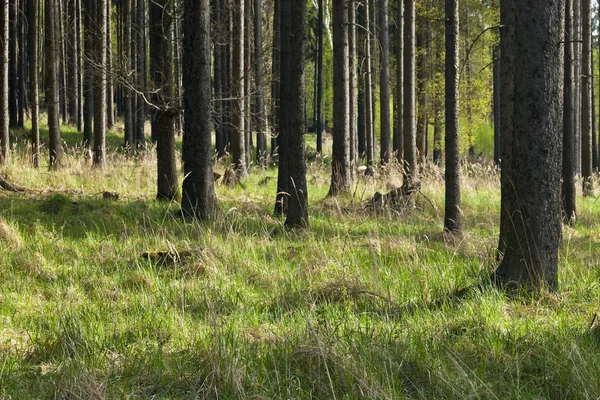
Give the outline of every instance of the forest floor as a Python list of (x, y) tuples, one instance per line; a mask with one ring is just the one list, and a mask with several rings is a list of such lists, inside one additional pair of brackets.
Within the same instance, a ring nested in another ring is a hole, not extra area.
[[(111, 150), (106, 172), (93, 169), (80, 146), (66, 149), (62, 171), (33, 170), (23, 149), (15, 151), (12, 164), (0, 170), (13, 182), (31, 190), (24, 193), (0, 192), (0, 398), (24, 399), (37, 398), (101, 399), (106, 398), (274, 398), (340, 399), (345, 398), (596, 398), (600, 397), (600, 233), (600, 203), (597, 195), (578, 199), (579, 220), (575, 228), (565, 227), (560, 257), (559, 288), (553, 293), (507, 295), (491, 287), (488, 276), (495, 266), (499, 213), (499, 172), (482, 164), (463, 167), (462, 207), (466, 232), (460, 237), (442, 235), (444, 183), (440, 169), (427, 167), (415, 208), (374, 213), (364, 207), (375, 191), (387, 191), (400, 181), (393, 169), (375, 178), (359, 179), (349, 196), (339, 199), (326, 198), (330, 171), (326, 161), (313, 161), (309, 167), (310, 228), (304, 231), (285, 231), (282, 220), (272, 216), (277, 170), (254, 170), (242, 187), (231, 188), (216, 184), (223, 215), (210, 224), (188, 223), (177, 218), (178, 204), (155, 201), (156, 164), (151, 153), (135, 161)], [(104, 191), (119, 193), (119, 199), (103, 199)]]

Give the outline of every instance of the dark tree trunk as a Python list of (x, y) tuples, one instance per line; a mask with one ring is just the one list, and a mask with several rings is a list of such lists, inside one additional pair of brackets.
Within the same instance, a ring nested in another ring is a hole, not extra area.
[[(597, 117), (596, 109), (595, 90), (595, 75), (596, 74), (592, 73), (591, 78), (591, 90), (592, 94), (591, 98), (592, 106), (591, 104), (592, 116), (592, 140), (592, 172), (598, 172), (597, 151), (597, 123), (596, 125)], [(594, 65), (594, 54), (592, 50), (591, 58), (592, 69)]]
[(396, 41), (396, 78), (395, 97), (394, 101), (396, 104), (396, 113), (394, 123), (393, 152), (395, 152), (397, 161), (402, 165), (403, 159), (403, 90), (403, 21), (403, 12), (402, 1), (396, 1), (396, 22), (397, 26)]
[[(124, 100), (124, 147), (130, 151), (134, 148), (133, 113), (133, 94), (130, 88), (131, 82), (126, 82), (123, 92)], [(123, 14), (124, 32), (124, 58), (123, 63), (126, 76), (131, 76), (132, 64), (131, 56), (132, 28), (132, 0), (124, 0), (124, 10)]]
[(495, 48), (493, 54), (494, 59), (493, 62), (493, 117), (494, 139), (494, 162), (497, 167), (500, 167), (501, 159), (501, 106), (500, 101), (501, 97), (500, 67), (500, 55), (499, 48)]
[(256, 161), (259, 166), (266, 167), (267, 148), (266, 119), (264, 99), (263, 74), (262, 39), (262, 15), (263, 13), (262, 0), (254, 0), (254, 41), (255, 63), (255, 71), (256, 113), (257, 111), (256, 120), (257, 144)]
[(389, 78), (389, 45), (388, 22), (388, 0), (379, 0), (379, 19), (381, 55), (380, 76), (380, 160), (381, 164), (387, 164), (390, 160), (391, 148), (390, 135), (391, 137), (390, 116), (390, 101)]
[[(283, 215), (287, 213), (289, 187), (288, 186), (289, 179), (288, 166), (288, 147), (287, 149), (289, 126), (289, 90), (280, 90), (279, 106), (278, 111), (278, 134), (277, 138), (278, 152), (278, 170), (277, 191), (274, 212), (275, 215)], [(279, 0), (280, 7), (279, 22), (279, 31), (280, 35), (279, 42), (279, 62), (280, 68), (279, 72), (280, 88), (289, 88), (290, 51), (291, 21), (291, 4), (292, 0)]]
[(77, 16), (76, 20), (77, 42), (77, 70), (79, 74), (78, 79), (78, 104), (77, 127), (78, 132), (84, 132), (84, 71), (83, 58), (82, 29), (83, 18), (82, 17), (82, 0), (76, 0), (76, 10)]
[(9, 4), (6, 0), (2, 2), (2, 11), (0, 29), (1, 38), (0, 43), (0, 47), (2, 50), (2, 59), (0, 63), (0, 77), (1, 81), (0, 90), (0, 165), (10, 162), (9, 116), (9, 39)]
[(32, 150), (32, 161), (35, 168), (39, 168), (40, 156), (39, 116), (39, 110), (38, 61), (38, 49), (39, 45), (38, 34), (38, 28), (39, 0), (28, 0), (29, 16), (28, 34), (29, 48), (29, 75), (31, 107), (31, 120), (32, 128), (31, 132)]
[(462, 227), (462, 216), (460, 208), (460, 171), (459, 148), (459, 23), (459, 0), (445, 0), (446, 41), (445, 78), (445, 122), (446, 126), (445, 141), (446, 145), (445, 170), (445, 200), (444, 229), (453, 232), (460, 231)]
[(69, 0), (67, 3), (67, 8), (68, 18), (67, 22), (69, 35), (69, 50), (67, 53), (69, 69), (68, 78), (68, 91), (67, 95), (68, 99), (68, 122), (73, 125), (77, 125), (78, 109), (79, 105), (78, 100), (79, 73), (77, 59), (78, 55), (77, 48), (77, 36), (76, 21), (77, 17), (75, 0)]
[(135, 30), (136, 38), (135, 42), (136, 46), (136, 61), (137, 87), (138, 93), (136, 97), (135, 116), (135, 129), (134, 134), (135, 136), (136, 148), (139, 152), (145, 150), (145, 101), (144, 96), (146, 93), (146, 81), (145, 77), (146, 73), (145, 42), (145, 0), (137, 0), (136, 15), (137, 22)]
[(244, 29), (245, 15), (244, 0), (235, 0), (232, 11), (233, 15), (233, 27), (232, 32), (233, 36), (232, 51), (232, 85), (233, 109), (232, 120), (233, 126), (232, 151), (233, 163), (235, 172), (238, 177), (247, 177), (245, 126), (245, 104), (244, 81)]
[(17, 73), (18, 89), (18, 104), (17, 113), (18, 111), (17, 128), (24, 129), (25, 112), (28, 110), (26, 85), (27, 75), (27, 56), (25, 32), (27, 6), (25, 0), (18, 0), (19, 6), (19, 14), (17, 22), (18, 42), (18, 69)]
[(353, 170), (352, 166), (355, 165), (357, 158), (357, 87), (356, 77), (357, 73), (356, 58), (356, 49), (357, 45), (356, 36), (356, 10), (357, 2), (354, 0), (349, 0), (348, 5), (348, 18), (349, 22), (348, 27), (349, 59), (349, 89), (349, 151), (350, 169), (351, 175)]
[(324, 90), (323, 67), (323, 36), (324, 20), (324, 7), (323, 0), (318, 0), (317, 44), (317, 90), (316, 88), (317, 94), (316, 109), (317, 113), (316, 120), (316, 138), (317, 142), (316, 145), (318, 154), (322, 154), (322, 136), (324, 128), (323, 113), (323, 100)]
[(367, 166), (366, 175), (372, 175), (374, 170), (374, 159), (375, 155), (374, 146), (375, 142), (374, 115), (373, 85), (372, 66), (373, 61), (371, 56), (372, 52), (371, 46), (373, 37), (372, 32), (375, 28), (371, 22), (371, 12), (372, 0), (366, 0), (364, 3), (364, 20), (367, 27), (367, 31), (365, 39), (365, 90), (365, 124), (366, 158)]
[(222, 29), (223, 23), (222, 12), (221, 8), (222, 0), (213, 0), (212, 10), (216, 23), (211, 26), (213, 37), (213, 49), (214, 69), (213, 73), (214, 77), (214, 82), (213, 86), (214, 94), (214, 106), (215, 110), (214, 115), (215, 145), (218, 159), (221, 159), (225, 154), (224, 122), (223, 91), (223, 84), (224, 86), (222, 60), (223, 44), (225, 40), (223, 36), (226, 30)]
[(184, 108), (185, 112), (183, 140), (183, 151), (184, 175), (182, 201), (181, 205), (184, 216), (205, 220), (214, 216), (218, 210), (218, 204), (214, 186), (212, 163), (211, 132), (211, 73), (210, 40), (210, 0), (184, 0), (183, 41), (183, 64)]
[(288, 85), (289, 91), (287, 105), (289, 110), (288, 117), (289, 136), (287, 146), (288, 154), (289, 192), (290, 196), (288, 202), (287, 217), (285, 225), (289, 227), (304, 227), (308, 225), (308, 203), (306, 174), (305, 141), (304, 136), (306, 131), (305, 116), (304, 52), (304, 45), (306, 34), (306, 1), (291, 1), (291, 21), (289, 47), (294, 50), (290, 52)]
[(47, 0), (45, 3), (45, 45), (47, 66), (47, 81), (46, 98), (48, 118), (49, 142), (49, 165), (50, 169), (56, 169), (60, 167), (61, 149), (60, 139), (59, 100), (59, 86), (57, 77), (58, 73), (58, 54), (56, 32), (57, 34), (56, 7), (56, 0)]
[(403, 186), (405, 192), (411, 192), (419, 183), (419, 176), (417, 160), (416, 141), (415, 93), (415, 0), (405, 0), (404, 19), (404, 52), (403, 57), (404, 71), (403, 126), (404, 148), (404, 173)]
[(582, 48), (581, 43), (582, 39), (581, 12), (581, 0), (573, 0), (573, 48), (574, 76), (573, 94), (574, 98), (574, 142), (575, 174), (581, 174), (581, 150), (582, 110), (581, 106), (582, 94), (581, 75), (582, 77)]
[(243, 99), (244, 103), (244, 142), (246, 171), (249, 171), (251, 163), (252, 139), (252, 132), (253, 128), (252, 123), (252, 113), (251, 109), (252, 103), (251, 88), (252, 66), (251, 52), (252, 46), (251, 42), (252, 20), (252, 0), (244, 0), (244, 71), (243, 75), (244, 89), (244, 95)]
[(149, 3), (150, 31), (150, 71), (152, 86), (155, 90), (152, 101), (159, 108), (152, 113), (153, 122), (152, 126), (155, 131), (153, 135), (157, 141), (157, 198), (171, 200), (179, 196), (175, 151), (174, 120), (175, 113), (169, 106), (173, 101), (173, 60), (170, 36), (173, 19), (169, 9), (171, 0), (154, 0)]
[(563, 219), (568, 223), (574, 223), (576, 220), (576, 200), (575, 177), (574, 140), (574, 96), (573, 89), (574, 83), (573, 36), (573, 17), (572, 12), (573, 0), (566, 0), (565, 15), (564, 79), (563, 120), (562, 177), (562, 191)]
[(501, 219), (499, 251), (504, 254), (502, 261), (494, 275), (496, 282), (502, 284), (521, 284), (554, 288), (557, 284), (558, 249), (561, 241), (560, 200), (561, 143), (563, 110), (562, 98), (564, 81), (563, 66), (564, 14), (564, 0), (503, 0), (501, 6), (501, 18), (502, 90), (502, 133), (503, 153), (501, 187)]
[(592, 174), (592, 141), (591, 137), (592, 129), (592, 97), (591, 78), (592, 74), (591, 51), (591, 0), (582, 0), (581, 6), (583, 50), (582, 51), (582, 79), (581, 83), (582, 97), (581, 105), (582, 109), (581, 134), (581, 149), (582, 181), (583, 193), (585, 197), (592, 194), (593, 187)]
[(93, 57), (94, 39), (93, 31), (92, 0), (84, 0), (85, 4), (84, 15), (85, 15), (84, 28), (84, 35), (85, 39), (84, 50), (84, 108), (83, 112), (84, 132), (84, 145), (87, 149), (92, 145), (93, 131), (94, 95), (94, 80), (95, 72), (92, 60)]
[(107, 0), (107, 7), (106, 30), (107, 31), (106, 38), (107, 43), (106, 50), (106, 66), (105, 70), (107, 71), (106, 78), (106, 124), (108, 129), (113, 129), (115, 121), (114, 120), (114, 91), (112, 75), (113, 73), (112, 40), (112, 0)]
[(107, 50), (106, 41), (106, 29), (107, 7), (106, 0), (97, 0), (95, 8), (95, 57), (96, 67), (94, 94), (95, 97), (94, 102), (94, 145), (93, 166), (104, 169), (106, 168), (106, 146), (105, 142), (106, 130), (106, 57)]
[(333, 127), (332, 175), (329, 194), (333, 196), (346, 192), (350, 189), (351, 177), (349, 139), (349, 87), (348, 83), (349, 77), (348, 55), (349, 51), (348, 42), (348, 0), (333, 0), (333, 12), (332, 16), (333, 34)]
[(427, 129), (428, 122), (427, 119), (427, 95), (426, 88), (427, 72), (426, 59), (429, 49), (429, 45), (426, 36), (426, 30), (429, 29), (428, 24), (424, 23), (423, 29), (420, 30), (417, 40), (417, 48), (419, 49), (417, 61), (417, 89), (416, 89), (418, 101), (417, 130), (417, 134), (416, 141), (418, 161), (421, 165), (425, 163), (426, 155)]
[(364, 2), (357, 2), (357, 24), (359, 27), (357, 30), (357, 48), (358, 70), (357, 82), (358, 86), (357, 109), (357, 156), (360, 161), (364, 158), (366, 150), (366, 123), (365, 76), (366, 72), (365, 63), (365, 56), (364, 45), (366, 36), (363, 28), (365, 23), (364, 12)]
[[(272, 60), (272, 73), (271, 96), (272, 101), (270, 118), (271, 120), (271, 156), (275, 155), (277, 152), (278, 143), (277, 139), (279, 131), (279, 123), (278, 119), (279, 114), (280, 86), (280, 37), (280, 0), (274, 0), (273, 33)], [(319, 145), (317, 139), (317, 148)]]
[(18, 68), (17, 45), (17, 26), (18, 4), (18, 0), (10, 0), (9, 11), (9, 128), (16, 128), (18, 125), (17, 97), (18, 95), (17, 68)]

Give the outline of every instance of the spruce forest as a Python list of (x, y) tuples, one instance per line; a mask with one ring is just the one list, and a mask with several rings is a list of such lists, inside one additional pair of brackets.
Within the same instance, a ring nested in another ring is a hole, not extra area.
[(461, 399), (600, 399), (600, 84), (600, 2), (583, 0), (0, 0), (0, 399)]

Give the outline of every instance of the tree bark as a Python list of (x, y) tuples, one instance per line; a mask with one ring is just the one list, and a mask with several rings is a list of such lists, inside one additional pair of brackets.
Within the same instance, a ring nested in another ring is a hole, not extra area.
[(94, 144), (93, 165), (96, 167), (106, 169), (106, 146), (105, 142), (106, 130), (106, 55), (107, 51), (106, 47), (106, 29), (107, 7), (106, 0), (97, 0), (95, 12), (96, 12), (95, 19), (95, 58), (96, 68), (94, 94), (95, 97), (94, 102)]
[[(130, 79), (132, 68), (131, 52), (132, 32), (132, 0), (124, 0), (124, 11), (123, 15), (124, 31), (124, 58), (123, 63), (126, 79)], [(124, 96), (124, 147), (130, 151), (134, 148), (133, 115), (133, 94), (129, 86), (132, 83), (128, 81), (124, 86), (123, 92)]]
[(403, 130), (404, 144), (404, 169), (403, 184), (404, 192), (410, 192), (419, 185), (419, 174), (417, 161), (416, 140), (415, 94), (415, 0), (405, 0), (404, 21), (404, 55), (403, 53), (404, 73)]
[(393, 151), (395, 152), (396, 158), (400, 165), (403, 165), (403, 138), (404, 140), (403, 131), (403, 66), (403, 32), (404, 27), (403, 20), (403, 10), (402, 1), (396, 1), (396, 22), (397, 26), (396, 41), (396, 84), (394, 101), (396, 104), (396, 113), (394, 125)]
[(0, 164), (7, 164), (10, 160), (10, 147), (9, 124), (9, 35), (9, 0), (3, 0), (0, 4), (2, 11), (0, 29), (1, 39), (0, 44), (2, 52), (2, 59), (0, 63), (0, 151)]
[(374, 138), (375, 134), (374, 123), (374, 118), (375, 110), (373, 106), (374, 102), (373, 97), (373, 77), (372, 73), (373, 69), (372, 48), (372, 32), (375, 28), (371, 23), (371, 10), (372, 0), (366, 0), (364, 3), (364, 8), (365, 22), (367, 29), (365, 41), (365, 90), (365, 122), (366, 160), (367, 164), (366, 175), (372, 175), (374, 171), (374, 162), (375, 152), (374, 148), (375, 142)]
[(348, 0), (333, 0), (333, 13), (332, 17), (333, 33), (333, 127), (332, 175), (329, 194), (333, 196), (346, 192), (350, 189), (351, 173), (350, 163), (349, 122), (349, 87), (348, 83), (349, 77), (348, 54), (349, 50), (348, 35)]
[(445, 122), (446, 128), (445, 139), (446, 147), (445, 170), (445, 200), (444, 229), (453, 232), (462, 230), (462, 215), (460, 207), (460, 171), (459, 148), (459, 25), (459, 0), (445, 0), (445, 7), (446, 56), (445, 63)]
[(17, 26), (18, 4), (18, 0), (10, 0), (9, 11), (9, 89), (9, 128), (16, 128), (18, 124), (17, 98), (18, 94), (17, 70), (18, 66), (17, 47)]
[(591, 137), (592, 129), (592, 95), (591, 80), (592, 74), (591, 51), (591, 0), (582, 0), (581, 6), (582, 10), (582, 37), (583, 41), (582, 50), (582, 78), (581, 82), (582, 88), (582, 98), (581, 105), (582, 109), (581, 132), (581, 165), (583, 194), (586, 196), (591, 195), (593, 190), (592, 169), (592, 141)]
[(39, 114), (39, 109), (38, 60), (38, 28), (39, 0), (28, 0), (29, 16), (28, 33), (29, 49), (29, 75), (31, 107), (31, 120), (32, 128), (31, 132), (32, 150), (32, 161), (35, 168), (39, 168), (40, 156)]
[(173, 56), (170, 36), (173, 18), (169, 9), (171, 0), (154, 0), (149, 3), (150, 33), (150, 73), (154, 92), (152, 102), (159, 107), (152, 114), (153, 123), (152, 127), (155, 131), (152, 136), (156, 138), (157, 142), (157, 198), (171, 200), (179, 196), (175, 151), (174, 121), (175, 113), (169, 105), (173, 103)]
[(183, 39), (183, 66), (184, 106), (185, 114), (183, 140), (183, 152), (184, 174), (182, 201), (181, 207), (184, 216), (204, 220), (214, 217), (218, 210), (218, 204), (214, 186), (212, 163), (211, 132), (211, 74), (210, 41), (210, 0), (184, 0)]
[(322, 154), (322, 136), (324, 128), (323, 113), (323, 100), (324, 90), (323, 67), (323, 58), (324, 50), (323, 46), (324, 14), (324, 0), (318, 0), (317, 43), (317, 103), (316, 108), (317, 112), (316, 123), (316, 138), (317, 142), (316, 145), (318, 154)]
[(255, 63), (255, 87), (256, 113), (257, 111), (256, 120), (257, 144), (256, 160), (257, 164), (265, 168), (267, 167), (267, 146), (266, 123), (266, 117), (264, 100), (263, 73), (262, 38), (262, 17), (263, 13), (262, 0), (254, 0), (254, 41)]
[(233, 27), (232, 32), (233, 36), (232, 51), (232, 86), (233, 108), (232, 121), (233, 125), (232, 152), (234, 170), (238, 178), (242, 178), (247, 177), (245, 127), (245, 104), (244, 81), (244, 29), (245, 15), (244, 0), (235, 0), (232, 8), (233, 18)]
[(145, 77), (146, 73), (146, 66), (145, 49), (146, 45), (145, 36), (145, 0), (137, 0), (136, 15), (136, 27), (135, 31), (136, 57), (137, 91), (135, 111), (135, 129), (134, 133), (136, 146), (137, 151), (143, 151), (145, 148), (145, 101), (144, 96), (146, 93), (146, 81)]
[(92, 145), (93, 135), (94, 92), (94, 80), (95, 72), (93, 62), (91, 61), (93, 57), (94, 37), (93, 33), (92, 0), (84, 0), (85, 4), (84, 15), (85, 15), (84, 28), (84, 35), (85, 39), (84, 48), (84, 106), (83, 114), (84, 130), (84, 145), (87, 149)]
[(382, 165), (388, 164), (390, 160), (391, 148), (390, 135), (391, 130), (390, 123), (390, 101), (389, 78), (389, 43), (388, 20), (388, 0), (379, 0), (379, 18), (380, 38), (381, 54), (380, 77), (380, 161)]
[(47, 65), (47, 82), (46, 99), (48, 111), (49, 147), (49, 165), (50, 169), (56, 169), (60, 167), (61, 149), (60, 139), (59, 100), (59, 87), (57, 78), (58, 72), (58, 57), (56, 31), (56, 0), (47, 0), (45, 4), (45, 45)]
[(504, 0), (501, 4), (501, 17), (502, 91), (502, 113), (503, 153), (501, 185), (501, 220), (499, 249), (503, 256), (501, 263), (494, 275), (495, 282), (500, 284), (555, 288), (557, 283), (558, 248), (561, 240), (560, 201), (561, 142), (563, 118), (563, 86), (564, 0)]
[(357, 73), (356, 58), (356, 48), (357, 44), (356, 37), (356, 10), (357, 2), (354, 0), (349, 0), (348, 7), (348, 18), (349, 22), (348, 29), (349, 55), (349, 82), (348, 80), (349, 88), (349, 148), (350, 170), (352, 175), (353, 167), (357, 159), (357, 86), (356, 77)]
[(288, 118), (289, 135), (287, 144), (289, 149), (288, 164), (289, 181), (288, 185), (290, 197), (288, 201), (287, 218), (285, 223), (286, 227), (308, 227), (308, 203), (306, 173), (305, 140), (304, 136), (306, 131), (305, 114), (304, 54), (305, 54), (304, 44), (306, 36), (306, 1), (291, 1), (291, 10), (290, 43), (290, 48), (294, 50), (290, 52), (290, 57), (288, 107), (289, 111)]
[(564, 79), (563, 121), (562, 172), (562, 191), (563, 219), (568, 223), (574, 223), (576, 220), (576, 200), (575, 177), (574, 140), (574, 97), (573, 88), (574, 84), (573, 51), (573, 0), (566, 0), (565, 15)]
[(106, 34), (106, 39), (107, 43), (106, 48), (106, 101), (106, 125), (108, 129), (113, 129), (115, 121), (114, 118), (115, 115), (114, 110), (114, 91), (112, 75), (113, 73), (112, 40), (112, 0), (108, 0), (107, 3)]
[(500, 167), (501, 161), (501, 106), (500, 101), (501, 97), (500, 66), (500, 53), (499, 48), (495, 48), (493, 54), (494, 59), (493, 62), (493, 117), (494, 139), (494, 162), (497, 167)]

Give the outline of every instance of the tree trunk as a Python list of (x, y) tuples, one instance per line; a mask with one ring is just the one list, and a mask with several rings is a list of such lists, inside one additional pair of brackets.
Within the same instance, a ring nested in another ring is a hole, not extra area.
[(169, 105), (173, 103), (173, 59), (170, 35), (173, 19), (169, 9), (171, 0), (154, 0), (149, 3), (150, 31), (150, 71), (152, 86), (155, 90), (152, 101), (159, 108), (152, 113), (153, 122), (152, 126), (155, 131), (152, 136), (157, 139), (157, 198), (171, 200), (179, 196), (175, 152), (174, 119), (175, 114)]
[[(289, 90), (279, 90), (278, 129), (277, 141), (278, 149), (278, 170), (277, 191), (274, 212), (276, 216), (287, 214), (287, 209), (289, 197), (288, 151), (289, 113)], [(279, 29), (280, 36), (279, 41), (279, 62), (280, 68), (279, 72), (280, 88), (289, 88), (290, 51), (291, 21), (291, 4), (292, 0), (280, 0)]]
[(256, 160), (258, 165), (266, 168), (267, 146), (266, 123), (266, 119), (264, 99), (263, 74), (262, 39), (262, 15), (263, 13), (262, 0), (254, 0), (254, 40), (255, 62), (255, 90), (256, 94), (255, 98), (256, 102), (256, 120), (257, 142)]
[(318, 0), (317, 43), (317, 103), (316, 108), (317, 112), (316, 123), (316, 138), (317, 142), (316, 145), (318, 154), (322, 154), (322, 136), (324, 128), (323, 113), (323, 100), (324, 90), (323, 67), (323, 58), (324, 50), (323, 46), (324, 14), (324, 0)]
[(581, 149), (582, 183), (584, 197), (592, 194), (593, 185), (592, 176), (592, 142), (591, 138), (592, 128), (592, 98), (591, 78), (592, 74), (591, 51), (591, 0), (582, 0), (581, 6), (583, 50), (582, 51), (582, 98), (581, 105), (582, 109), (581, 134)]
[[(127, 77), (131, 76), (132, 65), (131, 54), (132, 30), (132, 0), (124, 0), (124, 10), (123, 14), (124, 32), (124, 59), (123, 61), (124, 71)], [(126, 82), (123, 92), (124, 98), (124, 147), (130, 151), (134, 148), (133, 113), (133, 94), (129, 86), (132, 82)]]
[(233, 128), (232, 151), (233, 163), (235, 172), (238, 177), (246, 177), (247, 173), (245, 139), (245, 104), (244, 81), (244, 29), (245, 15), (244, 0), (235, 0), (232, 11), (233, 15), (233, 27), (232, 32), (233, 36), (232, 51), (232, 83), (233, 111), (232, 118)]
[(32, 128), (31, 132), (32, 150), (32, 161), (35, 168), (39, 168), (40, 156), (39, 116), (39, 109), (38, 60), (38, 28), (39, 0), (28, 0), (29, 16), (28, 32), (29, 48), (29, 69), (31, 109), (31, 120)]
[(390, 138), (391, 134), (390, 119), (390, 101), (389, 78), (389, 45), (388, 22), (388, 0), (379, 0), (379, 16), (380, 38), (381, 54), (380, 77), (380, 161), (382, 166), (390, 162), (391, 146)]
[(7, 164), (10, 160), (10, 149), (9, 126), (9, 56), (9, 4), (8, 0), (1, 0), (2, 12), (0, 28), (1, 39), (0, 44), (2, 51), (2, 59), (0, 63), (0, 78), (1, 80), (0, 91), (0, 164)]
[(372, 52), (371, 45), (374, 27), (371, 23), (371, 10), (372, 0), (366, 0), (364, 3), (364, 19), (367, 29), (365, 40), (365, 90), (365, 124), (366, 156), (367, 166), (366, 175), (372, 175), (374, 171), (374, 159), (375, 155), (374, 146), (375, 143), (374, 138), (375, 133), (374, 124), (374, 113), (373, 86), (372, 65), (373, 61), (371, 56)]
[(289, 195), (286, 224), (287, 227), (304, 227), (308, 225), (308, 205), (306, 171), (305, 144), (304, 136), (306, 131), (305, 118), (305, 112), (304, 53), (305, 55), (304, 44), (306, 36), (306, 1), (291, 1), (291, 21), (289, 47), (294, 50), (290, 52), (288, 85), (289, 91), (287, 105), (289, 110), (288, 117), (288, 123), (289, 131), (287, 147), (288, 152)]
[(50, 169), (56, 169), (60, 167), (61, 149), (60, 137), (59, 102), (59, 87), (57, 78), (58, 72), (58, 59), (57, 40), (56, 35), (57, 31), (56, 26), (56, 0), (47, 0), (45, 3), (45, 45), (47, 65), (47, 81), (46, 100), (48, 112), (49, 148), (49, 165)]
[(500, 52), (498, 47), (495, 47), (493, 54), (493, 118), (494, 140), (494, 162), (497, 167), (500, 167), (501, 159), (501, 106), (500, 101), (501, 97), (500, 67)]
[(350, 189), (351, 177), (349, 139), (349, 87), (348, 82), (349, 78), (348, 55), (349, 51), (348, 34), (348, 0), (333, 0), (333, 13), (332, 17), (333, 33), (333, 129), (332, 174), (329, 194), (333, 196), (346, 192)]
[[(272, 102), (270, 114), (271, 126), (271, 156), (275, 155), (277, 152), (278, 143), (277, 139), (279, 130), (279, 124), (278, 117), (279, 113), (280, 87), (280, 6), (281, 0), (274, 0), (273, 33), (272, 60), (272, 71), (271, 88), (271, 100)], [(317, 137), (317, 150), (319, 145), (319, 141)]]
[(350, 150), (349, 157), (351, 165), (350, 171), (352, 175), (353, 167), (357, 159), (357, 100), (356, 96), (357, 86), (356, 77), (357, 73), (356, 58), (356, 49), (357, 45), (356, 36), (356, 10), (357, 2), (354, 0), (349, 0), (348, 7), (348, 18), (349, 22), (348, 29), (349, 55), (349, 82), (348, 80), (349, 88), (349, 146)]
[(365, 98), (366, 94), (365, 85), (366, 64), (365, 57), (365, 40), (366, 38), (364, 26), (365, 22), (364, 13), (364, 2), (357, 2), (357, 23), (358, 27), (357, 32), (357, 57), (358, 61), (357, 82), (358, 87), (357, 108), (357, 157), (361, 162), (366, 153), (366, 102)]
[(403, 128), (404, 146), (404, 168), (403, 185), (405, 194), (410, 192), (419, 185), (419, 175), (417, 162), (416, 141), (415, 95), (415, 0), (405, 0), (404, 19), (404, 52), (403, 56), (404, 70)]
[(113, 73), (112, 40), (112, 0), (107, 0), (106, 36), (107, 43), (106, 50), (106, 66), (105, 70), (107, 71), (106, 78), (106, 125), (108, 129), (113, 129), (115, 121), (114, 120), (114, 91), (112, 75)]
[(107, 32), (106, 31), (107, 7), (106, 0), (97, 0), (95, 8), (95, 38), (95, 57), (96, 67), (94, 97), (94, 145), (93, 166), (106, 169), (106, 146), (105, 142), (106, 130), (106, 57), (107, 50), (106, 41)]
[(563, 219), (568, 223), (574, 223), (576, 220), (576, 200), (575, 177), (574, 140), (574, 98), (573, 88), (574, 84), (573, 51), (573, 0), (566, 0), (565, 15), (564, 79), (563, 121), (562, 176)]
[(17, 24), (18, 4), (17, 0), (10, 0), (9, 11), (9, 128), (15, 128), (18, 126), (17, 97), (18, 92), (17, 71), (18, 64), (17, 59)]
[(503, 0), (501, 6), (501, 20), (502, 88), (502, 113), (503, 151), (501, 189), (501, 232), (499, 249), (504, 257), (494, 276), (497, 283), (510, 285), (521, 284), (554, 288), (557, 284), (558, 249), (561, 241), (560, 202), (561, 140), (562, 130), (563, 60), (563, 47), (559, 45), (564, 39), (564, 0)]
[(183, 39), (183, 64), (184, 108), (185, 112), (183, 140), (183, 151), (184, 175), (182, 201), (181, 205), (184, 216), (205, 220), (215, 216), (218, 210), (218, 204), (214, 186), (212, 163), (211, 132), (211, 81), (210, 24), (210, 0), (184, 0)]
[(429, 45), (425, 35), (428, 28), (427, 23), (423, 23), (424, 27), (419, 32), (417, 40), (417, 48), (419, 49), (417, 61), (417, 86), (416, 90), (418, 102), (417, 115), (417, 134), (416, 141), (418, 161), (419, 164), (424, 164), (426, 157), (427, 127), (428, 123), (427, 118), (427, 97), (426, 86), (427, 74), (426, 57), (429, 50)]
[(581, 174), (581, 150), (582, 110), (581, 106), (582, 94), (581, 75), (582, 77), (582, 48), (581, 43), (582, 39), (581, 30), (581, 0), (573, 0), (573, 43), (574, 51), (573, 55), (574, 67), (574, 90), (573, 94), (574, 98), (574, 146), (575, 168), (575, 174)]
[(393, 151), (395, 152), (397, 161), (402, 165), (403, 165), (403, 96), (403, 28), (403, 12), (402, 1), (396, 1), (396, 22), (397, 26), (396, 39), (396, 82), (394, 103), (396, 103), (396, 112), (394, 126), (394, 130)]
[(85, 0), (85, 6), (84, 13), (85, 17), (84, 26), (84, 35), (85, 39), (84, 48), (84, 108), (83, 112), (84, 132), (84, 145), (87, 149), (92, 145), (93, 131), (94, 95), (94, 80), (95, 72), (92, 60), (93, 56), (93, 50), (95, 41), (93, 33), (92, 0)]
[(137, 21), (135, 32), (136, 36), (136, 59), (137, 87), (138, 93), (136, 97), (135, 118), (135, 129), (134, 134), (135, 136), (136, 148), (139, 152), (145, 150), (145, 101), (144, 96), (146, 93), (145, 77), (146, 71), (145, 44), (145, 0), (137, 0), (137, 5), (136, 9)]
[(68, 82), (67, 86), (68, 90), (67, 96), (68, 98), (68, 122), (73, 125), (76, 125), (78, 113), (78, 88), (79, 84), (78, 82), (79, 74), (77, 62), (78, 53), (77, 50), (77, 40), (76, 19), (77, 17), (75, 0), (68, 0), (67, 5), (68, 21), (67, 21), (69, 36), (68, 45), (69, 43), (69, 50), (67, 53), (69, 69)]
[(445, 0), (446, 37), (445, 80), (445, 122), (446, 126), (445, 141), (446, 146), (445, 169), (445, 198), (444, 229), (453, 232), (462, 230), (462, 216), (460, 206), (460, 171), (459, 148), (459, 23), (459, 0)]

